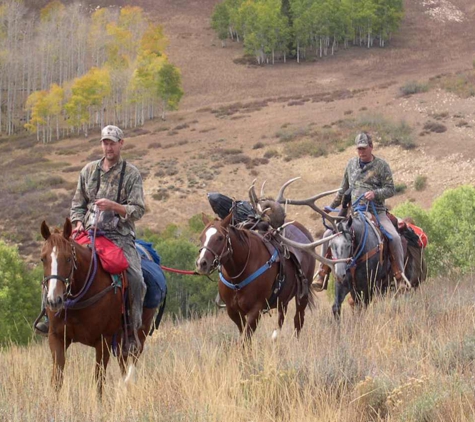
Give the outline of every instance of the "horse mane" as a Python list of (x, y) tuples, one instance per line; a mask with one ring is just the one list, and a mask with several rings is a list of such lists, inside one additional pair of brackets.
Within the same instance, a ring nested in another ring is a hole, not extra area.
[(233, 233), (235, 233), (237, 237), (237, 240), (241, 242), (241, 243), (245, 243), (247, 240), (248, 233), (247, 235), (248, 230), (243, 228), (239, 228), (235, 226), (229, 226), (229, 229), (233, 231)]

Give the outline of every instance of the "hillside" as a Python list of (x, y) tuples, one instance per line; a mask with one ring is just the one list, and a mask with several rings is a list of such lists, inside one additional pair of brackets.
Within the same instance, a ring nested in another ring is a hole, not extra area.
[[(205, 192), (218, 191), (239, 198), (246, 198), (249, 185), (257, 176), (259, 185), (267, 179), (266, 192), (272, 196), (287, 179), (298, 176), (303, 178), (289, 189), (288, 197), (299, 198), (338, 186), (345, 163), (354, 151), (343, 146), (365, 122), (384, 129), (404, 121), (411, 127), (416, 149), (405, 150), (398, 146), (376, 146), (375, 153), (391, 162), (396, 184), (407, 184), (405, 192), (390, 200), (390, 206), (408, 199), (426, 206), (445, 189), (474, 181), (474, 97), (464, 99), (441, 88), (444, 80), (460, 71), (471, 69), (475, 44), (475, 7), (470, 0), (406, 1), (406, 15), (401, 29), (387, 48), (367, 50), (355, 47), (315, 62), (258, 67), (242, 61), (242, 47), (233, 42), (223, 49), (209, 26), (209, 18), (216, 0), (143, 0), (136, 3), (146, 8), (154, 19), (162, 23), (170, 41), (168, 52), (171, 61), (181, 68), (185, 93), (180, 110), (170, 115), (167, 121), (152, 122), (141, 130), (127, 132), (125, 156), (143, 171), (149, 211), (139, 225), (161, 230), (169, 223), (181, 223), (200, 211), (210, 212)], [(10, 217), (3, 224), (5, 238), (20, 246), (23, 254), (36, 253), (39, 223), (45, 218), (52, 224), (60, 224), (67, 211), (80, 167), (100, 153), (97, 133), (91, 133), (89, 139), (71, 139), (40, 146), (31, 138), (3, 142), (1, 158), (3, 178), (3, 214)], [(398, 88), (414, 80), (426, 83), (435, 76), (427, 92), (402, 98)], [(299, 144), (306, 141), (321, 145), (322, 156), (291, 158)], [(288, 214), (306, 223), (315, 232), (320, 231), (310, 211), (293, 208)], [(422, 130), (427, 121), (441, 123), (448, 129), (443, 134)], [(414, 180), (419, 175), (427, 177), (427, 186), (421, 191), (414, 190)]]

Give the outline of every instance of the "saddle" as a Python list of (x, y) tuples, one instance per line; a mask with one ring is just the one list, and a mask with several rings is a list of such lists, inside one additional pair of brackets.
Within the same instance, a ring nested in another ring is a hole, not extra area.
[[(261, 230), (254, 231), (261, 239), (266, 246), (271, 256), (277, 249), (278, 255), (277, 262), (279, 262), (279, 275), (274, 284), (272, 297), (268, 300), (270, 305), (274, 304), (284, 285), (285, 281), (285, 265), (287, 260), (291, 260), (296, 268), (297, 278), (298, 282), (297, 287), (297, 297), (301, 298), (308, 295), (309, 290), (308, 281), (302, 271), (302, 262), (305, 252), (296, 248), (282, 244), (268, 225), (265, 227), (261, 224), (259, 227)], [(284, 229), (284, 236), (289, 239), (301, 243), (305, 243), (309, 240), (299, 228), (292, 224), (288, 226)]]

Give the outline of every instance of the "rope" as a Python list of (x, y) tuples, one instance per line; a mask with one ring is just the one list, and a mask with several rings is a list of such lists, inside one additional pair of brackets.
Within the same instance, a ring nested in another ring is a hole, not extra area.
[(166, 271), (169, 272), (181, 274), (186, 275), (199, 275), (196, 271), (182, 270), (171, 268), (161, 265), (161, 268)]

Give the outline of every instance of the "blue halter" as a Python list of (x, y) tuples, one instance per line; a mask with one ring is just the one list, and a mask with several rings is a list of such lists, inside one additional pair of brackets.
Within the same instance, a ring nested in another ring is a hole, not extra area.
[(269, 269), (276, 262), (278, 255), (278, 251), (276, 249), (269, 260), (262, 266), (252, 274), (245, 279), (241, 282), (237, 284), (233, 284), (226, 280), (223, 275), (221, 271), (219, 271), (219, 275), (220, 279), (224, 285), (231, 289), (236, 291), (240, 290), (249, 284)]

